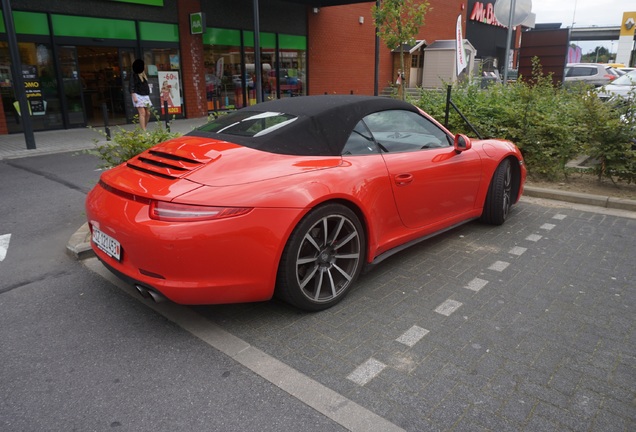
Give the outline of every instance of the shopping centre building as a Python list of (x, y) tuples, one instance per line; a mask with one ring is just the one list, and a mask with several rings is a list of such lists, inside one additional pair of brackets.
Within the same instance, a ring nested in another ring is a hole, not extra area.
[[(25, 95), (28, 100), (34, 130), (63, 129), (103, 124), (105, 106), (110, 124), (131, 123), (135, 114), (128, 89), (132, 63), (137, 57), (144, 60), (152, 88), (151, 101), (157, 109), (167, 104), (169, 115), (190, 118), (203, 117), (216, 110), (238, 108), (264, 100), (301, 95), (353, 93), (371, 95), (395, 81), (400, 57), (377, 38), (371, 10), (376, 1), (318, 0), (69, 0), (58, 2), (46, 0), (4, 0), (10, 7), (25, 92), (14, 89), (11, 44), (3, 16), (0, 24), (0, 134), (22, 132), (21, 109), (15, 95)], [(414, 45), (408, 47), (406, 78), (408, 85), (420, 85), (426, 49), (436, 42), (454, 40), (457, 18), (461, 13), (464, 29), (471, 2), (455, 0), (429, 0), (430, 7)], [(450, 70), (455, 65), (450, 57)]]

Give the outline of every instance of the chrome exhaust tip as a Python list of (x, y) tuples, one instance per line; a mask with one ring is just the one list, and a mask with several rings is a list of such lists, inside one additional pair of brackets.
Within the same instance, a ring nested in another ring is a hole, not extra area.
[(155, 303), (159, 303), (165, 301), (166, 299), (164, 296), (152, 290), (147, 290), (147, 291), (150, 296), (155, 302)]
[(148, 290), (144, 287), (140, 285), (136, 284), (134, 286), (139, 293), (143, 298), (151, 298), (151, 296)]
[(157, 303), (165, 301), (166, 299), (163, 295), (151, 289), (150, 289), (138, 284), (133, 285), (135, 288), (143, 298), (150, 299)]

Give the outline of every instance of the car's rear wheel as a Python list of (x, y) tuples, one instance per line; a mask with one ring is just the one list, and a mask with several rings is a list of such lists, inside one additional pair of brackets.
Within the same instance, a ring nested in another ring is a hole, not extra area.
[(497, 168), (491, 180), (484, 207), (481, 219), (487, 223), (495, 225), (500, 225), (504, 223), (508, 216), (512, 205), (512, 167), (509, 159), (505, 159)]
[(364, 231), (356, 214), (345, 206), (338, 204), (328, 204), (312, 211), (297, 225), (284, 250), (278, 272), (276, 293), (279, 298), (301, 309), (315, 311), (326, 309), (338, 303), (347, 293), (357, 278), (364, 263), (365, 239)]

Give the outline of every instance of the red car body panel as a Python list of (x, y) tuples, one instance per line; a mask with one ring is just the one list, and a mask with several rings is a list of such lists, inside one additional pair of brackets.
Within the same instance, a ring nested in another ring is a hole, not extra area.
[[(110, 257), (93, 243), (93, 248), (99, 259), (116, 272), (135, 283), (155, 289), (172, 301), (184, 304), (216, 304), (268, 300), (273, 296), (279, 262), (285, 246), (295, 227), (308, 212), (323, 203), (335, 201), (345, 203), (355, 210), (364, 226), (367, 242), (366, 262), (370, 263), (395, 248), (480, 216), (494, 171), (503, 159), (512, 158), (520, 167), (521, 178), (517, 198), (521, 195), (526, 172), (519, 150), (510, 143), (496, 140), (472, 141), (472, 148), (460, 152), (451, 147), (414, 152), (345, 156), (308, 156), (275, 154), (220, 140), (186, 136), (161, 144), (102, 174), (100, 182), (89, 194), (86, 201), (86, 212), (91, 230), (96, 228), (119, 242), (122, 250), (120, 260)], [(174, 222), (153, 219), (150, 215), (151, 200), (197, 205), (250, 208), (246, 214), (221, 220)], [(181, 165), (176, 169), (162, 163), (178, 155)], [(146, 172), (148, 160), (156, 167), (156, 172)]]

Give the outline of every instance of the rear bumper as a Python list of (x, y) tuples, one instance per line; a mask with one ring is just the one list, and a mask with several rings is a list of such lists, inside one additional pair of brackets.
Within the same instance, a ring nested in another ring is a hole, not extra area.
[(148, 215), (148, 204), (126, 199), (97, 187), (89, 193), (86, 203), (86, 210), (90, 229), (96, 227), (121, 243), (121, 259), (117, 260), (105, 254), (91, 241), (91, 245), (96, 255), (109, 270), (126, 282), (156, 291), (171, 301), (182, 304), (216, 304), (261, 301), (270, 299), (273, 295), (279, 260), (290, 229), (294, 226), (299, 213), (298, 209), (255, 209), (247, 215), (221, 220), (198, 222), (164, 222), (150, 219)]

